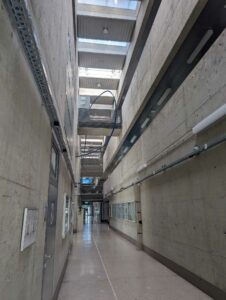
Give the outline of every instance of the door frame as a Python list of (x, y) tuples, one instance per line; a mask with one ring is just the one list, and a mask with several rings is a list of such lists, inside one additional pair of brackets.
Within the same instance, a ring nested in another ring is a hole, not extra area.
[[(50, 152), (50, 160), (48, 190), (48, 198), (45, 207), (45, 221), (46, 225), (45, 232), (45, 239), (43, 259), (42, 281), (41, 298), (42, 299), (44, 299), (44, 291), (46, 270), (47, 258), (48, 254), (47, 252), (48, 247), (49, 228), (54, 226), (53, 231), (53, 240), (54, 238), (53, 245), (53, 256), (51, 257), (52, 261), (51, 280), (51, 297), (53, 297), (54, 293), (53, 289), (54, 271), (54, 257), (55, 251), (56, 229), (57, 217), (58, 195), (59, 172), (60, 160), (60, 151), (56, 141), (52, 135), (51, 149)], [(54, 215), (52, 215), (51, 206), (52, 202), (50, 199), (50, 189), (51, 185), (55, 186), (56, 188), (56, 198), (54, 210)], [(53, 168), (53, 163), (52, 159), (53, 153), (53, 149), (56, 155), (55, 166), (55, 171)], [(52, 221), (50, 219), (54, 218)], [(48, 223), (50, 222), (51, 224)]]

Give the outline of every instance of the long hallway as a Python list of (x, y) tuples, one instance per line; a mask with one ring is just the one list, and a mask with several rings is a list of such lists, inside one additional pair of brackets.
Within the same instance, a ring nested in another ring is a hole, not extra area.
[(226, 83), (226, 0), (2, 0), (0, 7), (0, 300), (202, 300), (207, 299), (226, 300)]
[(133, 300), (205, 300), (211, 298), (155, 260), (149, 256), (144, 252), (139, 250), (129, 242), (121, 237), (113, 231), (107, 225), (97, 224), (86, 224), (82, 233), (74, 236), (73, 249), (69, 261), (66, 273), (63, 281), (58, 300)]

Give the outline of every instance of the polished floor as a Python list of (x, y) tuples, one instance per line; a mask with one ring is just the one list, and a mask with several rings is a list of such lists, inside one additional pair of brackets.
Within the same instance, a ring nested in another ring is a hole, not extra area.
[(84, 233), (75, 235), (73, 249), (60, 292), (58, 300), (205, 300), (211, 298), (152, 258), (142, 251), (137, 250), (135, 246), (109, 229), (107, 225), (95, 224), (87, 224), (84, 228)]

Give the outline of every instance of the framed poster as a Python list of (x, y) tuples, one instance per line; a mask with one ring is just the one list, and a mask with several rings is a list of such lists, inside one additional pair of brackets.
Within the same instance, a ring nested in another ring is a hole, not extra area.
[(37, 209), (24, 208), (23, 225), (22, 229), (21, 246), (21, 251), (28, 247), (34, 243), (36, 238), (37, 224), (37, 218), (38, 216), (37, 211), (38, 213)]

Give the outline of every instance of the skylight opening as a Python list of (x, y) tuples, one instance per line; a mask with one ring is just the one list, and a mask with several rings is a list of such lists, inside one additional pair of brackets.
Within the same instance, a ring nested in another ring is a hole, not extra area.
[(105, 45), (115, 46), (124, 47), (128, 47), (129, 43), (127, 42), (114, 41), (106, 40), (90, 39), (82, 38), (78, 38), (78, 41), (84, 43), (89, 43)]
[(128, 0), (78, 0), (78, 3), (83, 4), (93, 5), (110, 7), (112, 8), (127, 9), (132, 10), (136, 10), (137, 8), (138, 1)]
[(97, 78), (110, 79), (120, 79), (121, 74), (122, 72), (121, 70), (105, 69), (87, 68), (79, 67), (79, 77)]
[[(82, 96), (98, 96), (107, 90), (103, 89), (98, 89), (80, 88), (79, 91), (79, 95)], [(107, 92), (102, 95), (105, 97), (111, 97), (112, 99), (112, 93), (115, 97), (116, 95), (116, 90), (110, 90), (110, 92)]]

